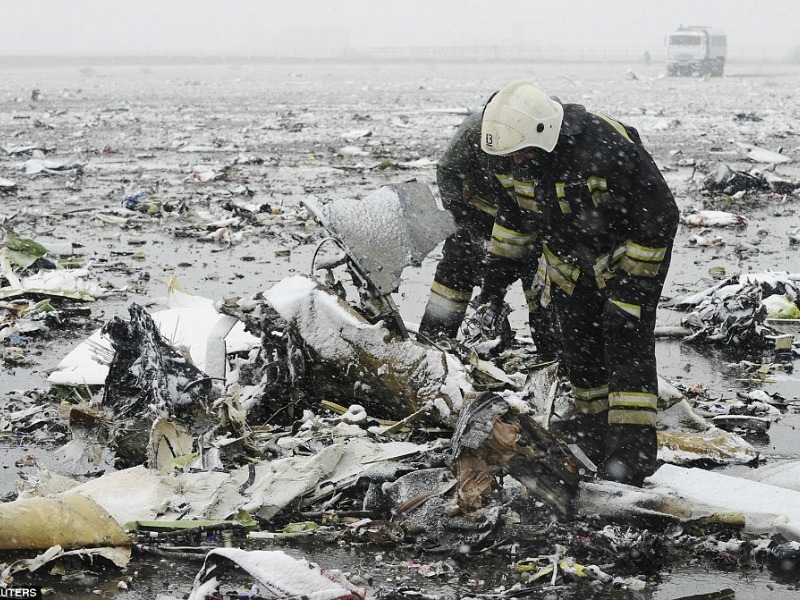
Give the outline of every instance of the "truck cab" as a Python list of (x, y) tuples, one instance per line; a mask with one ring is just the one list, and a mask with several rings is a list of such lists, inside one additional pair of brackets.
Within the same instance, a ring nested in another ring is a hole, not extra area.
[(727, 46), (726, 35), (722, 30), (704, 26), (681, 26), (667, 37), (667, 75), (672, 76), (686, 75), (691, 76), (722, 76), (724, 72)]

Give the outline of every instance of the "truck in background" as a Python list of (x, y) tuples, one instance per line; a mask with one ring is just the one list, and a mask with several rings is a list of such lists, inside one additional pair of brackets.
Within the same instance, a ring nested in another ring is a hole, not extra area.
[(722, 76), (724, 71), (727, 45), (725, 32), (719, 29), (705, 26), (681, 26), (667, 37), (667, 76), (694, 75)]

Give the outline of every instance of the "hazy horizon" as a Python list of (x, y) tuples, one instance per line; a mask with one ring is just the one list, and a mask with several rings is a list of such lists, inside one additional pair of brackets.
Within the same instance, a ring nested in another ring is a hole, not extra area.
[(563, 0), (559, 1), (523, 0), (409, 0), (399, 3), (376, 0), (129, 0), (83, 0), (74, 3), (55, 0), (29, 0), (4, 6), (0, 56), (230, 56), (301, 56), (376, 48), (435, 47), (526, 47), (555, 52), (585, 48), (633, 49), (659, 54), (666, 35), (680, 25), (709, 25), (726, 30), (731, 54), (782, 55), (800, 51), (800, 38), (797, 24), (800, 20), (800, 1), (774, 0), (761, 6), (744, 0), (675, 0), (665, 3), (654, 0)]

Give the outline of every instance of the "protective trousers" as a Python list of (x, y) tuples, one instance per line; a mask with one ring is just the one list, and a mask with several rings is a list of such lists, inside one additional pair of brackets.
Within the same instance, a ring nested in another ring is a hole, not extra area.
[(658, 276), (648, 280), (647, 285), (633, 293), (641, 309), (638, 316), (620, 309), (614, 301), (608, 288), (599, 289), (594, 276), (582, 272), (571, 293), (554, 285), (552, 292), (558, 311), (563, 337), (564, 358), (576, 401), (578, 438), (577, 443), (598, 467), (600, 475), (605, 478), (638, 486), (656, 469), (657, 441), (655, 425), (658, 388), (654, 330), (657, 306), (669, 263), (668, 257)]
[(433, 340), (441, 336), (455, 338), (463, 320), (475, 286), (480, 284), (482, 263), (485, 252), (485, 240), (487, 236), (477, 224), (472, 231), (464, 227), (446, 239), (443, 246), (442, 257), (437, 266), (428, 301), (419, 328), (421, 334)]
[[(538, 299), (533, 299), (537, 304), (532, 306), (533, 302), (529, 301), (529, 325), (532, 338), (536, 347), (538, 360), (543, 361), (560, 360), (562, 355), (562, 336), (556, 309), (552, 302), (545, 307), (538, 304)], [(528, 288), (523, 288), (527, 297), (529, 292)]]

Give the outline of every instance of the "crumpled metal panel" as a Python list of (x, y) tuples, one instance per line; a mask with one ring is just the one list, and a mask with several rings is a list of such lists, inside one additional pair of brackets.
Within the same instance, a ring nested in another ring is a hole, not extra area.
[(330, 233), (344, 244), (361, 271), (369, 278), (382, 295), (389, 294), (397, 290), (400, 284), (402, 270), (410, 264), (419, 262), (449, 235), (455, 231), (455, 224), (451, 214), (438, 208), (429, 187), (425, 184), (417, 182), (385, 185), (362, 199), (345, 199), (323, 200), (312, 196), (303, 201), (308, 209)]

